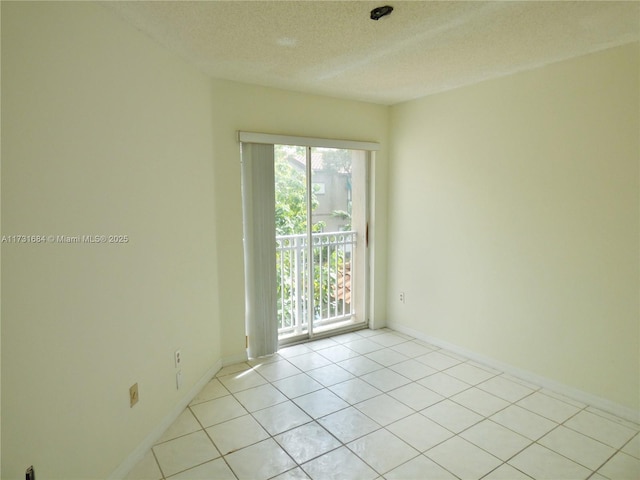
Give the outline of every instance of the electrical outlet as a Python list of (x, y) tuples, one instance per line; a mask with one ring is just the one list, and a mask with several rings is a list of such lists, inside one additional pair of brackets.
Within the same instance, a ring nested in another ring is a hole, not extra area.
[(130, 387), (129, 391), (130, 403), (130, 407), (132, 407), (137, 403), (139, 399), (138, 384), (136, 383)]
[(175, 368), (180, 368), (181, 366), (181, 350), (179, 349), (175, 351), (174, 356), (174, 360)]
[(180, 369), (176, 374), (176, 388), (179, 389), (181, 388), (183, 381), (183, 377), (182, 372)]
[(406, 300), (405, 294), (404, 292), (400, 292), (399, 295), (399, 299), (401, 303), (405, 303), (405, 298)]

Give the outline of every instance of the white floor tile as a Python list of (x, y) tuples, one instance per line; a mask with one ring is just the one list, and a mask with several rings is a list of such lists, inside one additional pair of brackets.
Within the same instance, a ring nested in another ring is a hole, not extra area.
[(257, 372), (266, 379), (271, 382), (302, 373), (301, 370), (296, 367), (286, 360), (275, 362), (258, 367), (256, 367)]
[(317, 423), (313, 422), (301, 426), (276, 436), (274, 438), (297, 463), (301, 464), (337, 448), (341, 446), (340, 442)]
[(635, 457), (636, 458), (640, 459), (640, 434), (638, 434), (629, 442), (622, 448), (623, 452)]
[(370, 384), (382, 391), (389, 391), (411, 382), (410, 380), (395, 372), (386, 368), (384, 369), (378, 370), (361, 376), (360, 378)]
[(540, 415), (559, 423), (563, 422), (580, 411), (581, 409), (557, 399), (544, 394), (540, 392), (535, 392), (516, 403), (520, 406)]
[(378, 473), (365, 463), (355, 454), (345, 447), (335, 450), (302, 465), (302, 467), (309, 476), (315, 480), (373, 480), (378, 477)]
[(446, 370), (447, 374), (472, 385), (476, 385), (485, 381), (495, 376), (495, 373), (489, 372), (483, 369), (468, 363), (461, 363)]
[(322, 389), (296, 398), (293, 401), (309, 415), (314, 418), (318, 418), (348, 407), (350, 405), (328, 389)]
[(440, 372), (426, 377), (418, 381), (418, 383), (446, 397), (449, 397), (459, 393), (471, 387), (472, 386), (446, 374), (445, 373)]
[(388, 348), (384, 348), (386, 349), (379, 350), (366, 354), (365, 357), (370, 359), (386, 367), (408, 360), (408, 357), (400, 353), (395, 351)]
[(383, 392), (358, 378), (355, 378), (329, 387), (329, 389), (345, 401), (351, 404), (355, 404), (382, 394)]
[(460, 436), (502, 460), (506, 461), (531, 444), (530, 440), (490, 420), (485, 420), (470, 428), (460, 434)]
[(533, 391), (537, 391), (541, 390), (541, 387), (539, 386), (524, 380), (518, 377), (505, 373), (504, 373), (500, 376), (503, 378), (520, 384), (532, 390)]
[(247, 362), (243, 362), (235, 364), (226, 366), (222, 368), (216, 373), (216, 377), (220, 377), (242, 372), (251, 369), (251, 365)]
[(304, 471), (301, 467), (297, 467), (292, 469), (277, 476), (272, 478), (272, 480), (310, 480), (310, 478)]
[(171, 480), (208, 480), (212, 479), (219, 480), (236, 480), (235, 476), (224, 460), (221, 458), (208, 462), (170, 477), (167, 477)]
[(388, 368), (408, 378), (413, 381), (416, 381), (438, 372), (436, 370), (426, 365), (411, 359), (391, 366)]
[(465, 479), (478, 479), (495, 469), (502, 463), (502, 461), (463, 439), (459, 437), (454, 437), (427, 451), (425, 455), (460, 478)]
[(450, 399), (470, 409), (471, 410), (484, 416), (489, 416), (505, 408), (510, 405), (510, 403), (491, 394), (474, 387), (453, 396)]
[(421, 455), (388, 472), (384, 476), (386, 480), (423, 480), (427, 479), (432, 480), (458, 480), (455, 476), (425, 456)]
[(288, 361), (296, 367), (303, 371), (306, 371), (325, 366), (331, 364), (331, 361), (322, 356), (315, 352), (308, 353), (289, 358)]
[(265, 480), (296, 467), (296, 464), (282, 448), (272, 439), (268, 439), (259, 443), (237, 451), (230, 454), (225, 457), (227, 462), (240, 480)]
[(516, 469), (508, 464), (503, 464), (483, 478), (482, 480), (531, 480), (531, 477)]
[(413, 414), (413, 410), (397, 400), (387, 395), (381, 395), (355, 405), (357, 409), (379, 424), (385, 426), (403, 418)]
[(271, 363), (278, 361), (281, 361), (285, 358), (277, 353), (273, 354), (260, 357), (247, 360), (247, 364), (251, 365), (253, 367), (259, 367)]
[(516, 405), (512, 405), (490, 417), (493, 421), (502, 425), (532, 440), (537, 440), (557, 426), (558, 424)]
[(417, 343), (413, 341), (410, 341), (402, 343), (389, 347), (389, 348), (411, 358), (419, 356), (424, 355), (433, 351), (433, 349), (421, 344)]
[(406, 338), (395, 333), (386, 332), (376, 336), (370, 337), (370, 341), (371, 340), (384, 346), (385, 347), (389, 347), (397, 345), (408, 341)]
[(338, 345), (324, 349), (318, 351), (321, 355), (333, 362), (337, 362), (358, 356), (358, 353), (342, 345)]
[[(635, 431), (640, 431), (640, 423), (631, 421), (620, 417), (597, 408), (590, 406), (585, 406), (587, 411), (596, 415), (603, 417), (628, 428)], [(571, 402), (571, 400), (567, 400), (565, 401)]]
[(325, 386), (329, 386), (346, 381), (354, 377), (353, 375), (337, 365), (329, 365), (327, 366), (312, 370), (308, 372), (308, 375), (320, 383)]
[(163, 478), (159, 467), (152, 451), (148, 451), (142, 459), (128, 474), (125, 478), (125, 480), (159, 480)]
[(422, 415), (417, 413), (394, 422), (385, 428), (419, 451), (423, 452), (452, 437), (453, 433)]
[[(583, 409), (587, 407), (585, 404), (574, 399), (572, 399), (556, 392), (544, 388), (537, 390), (541, 393), (574, 406), (579, 409)], [(591, 413), (597, 413), (596, 411)]]
[(584, 467), (544, 447), (535, 443), (509, 461), (508, 463), (521, 471), (538, 480), (555, 480), (559, 479), (568, 480), (578, 479), (583, 480), (589, 477), (592, 472)]
[(367, 328), (365, 329), (359, 330), (355, 333), (364, 338), (367, 338), (385, 333), (387, 332), (383, 329), (371, 329)]
[(436, 351), (441, 349), (441, 347), (437, 346), (436, 345), (425, 340), (417, 339), (415, 338), (411, 340), (411, 341), (420, 345), (422, 345), (428, 348), (433, 351)]
[[(440, 348), (439, 351), (441, 353), (458, 360), (461, 364), (466, 362), (471, 363), (470, 359), (469, 358), (464, 356), (464, 355), (459, 354), (445, 348)], [(476, 366), (481, 366), (478, 364), (476, 364)]]
[(206, 429), (206, 430), (221, 453), (225, 455), (234, 451), (261, 441), (266, 439), (270, 436), (255, 419), (250, 415), (245, 415), (214, 426)]
[(444, 397), (416, 383), (411, 383), (390, 391), (388, 394), (408, 406), (417, 411), (421, 410), (441, 401)]
[(380, 424), (368, 417), (354, 407), (350, 407), (340, 411), (324, 417), (318, 420), (319, 423), (343, 443), (347, 443), (381, 428)]
[(612, 480), (635, 480), (640, 478), (640, 460), (622, 452), (618, 452), (615, 456), (604, 465), (598, 472), (602, 475)]
[(518, 401), (535, 391), (519, 383), (509, 379), (501, 374), (477, 385), (477, 388), (481, 389), (512, 403)]
[[(381, 429), (349, 443), (347, 446), (351, 450), (375, 470), (379, 473), (383, 474), (397, 467), (411, 459), (419, 455), (418, 451), (388, 431)], [(379, 454), (384, 451), (383, 455)]]
[(315, 340), (304, 345), (313, 351), (317, 351), (332, 346), (339, 344), (331, 338), (323, 338), (325, 339)]
[(336, 363), (341, 367), (352, 374), (356, 376), (360, 376), (384, 368), (383, 366), (376, 362), (370, 359), (363, 356), (353, 358), (349, 359)]
[(299, 355), (312, 352), (309, 344), (299, 344), (291, 346), (282, 348), (278, 350), (278, 354), (284, 358), (290, 358)]
[(471, 361), (463, 357), (385, 328), (377, 331), (365, 330), (281, 349), (280, 353), (225, 367), (199, 393), (128, 476), (127, 480), (198, 479), (345, 480), (398, 480), (452, 478), (493, 480), (542, 479), (636, 480), (640, 475), (640, 425)]
[(240, 416), (246, 415), (248, 411), (232, 396), (223, 397), (189, 407), (198, 420), (205, 428)]
[(161, 443), (198, 430), (203, 429), (189, 409), (185, 409), (178, 417), (168, 429), (167, 429), (156, 443)]
[(460, 405), (449, 400), (445, 400), (425, 409), (419, 413), (431, 419), (442, 426), (455, 433), (458, 433), (483, 420), (483, 417)]
[(219, 381), (232, 393), (234, 393), (268, 383), (260, 374), (253, 370), (245, 371), (229, 375), (218, 377)]
[(362, 338), (358, 333), (354, 332), (349, 332), (351, 333), (348, 333), (337, 335), (331, 337), (336, 343), (343, 344), (359, 340)]
[(565, 426), (615, 448), (620, 448), (637, 433), (629, 428), (600, 416), (583, 410), (566, 422)]
[(307, 414), (291, 401), (288, 401), (253, 413), (253, 415), (258, 421), (271, 435), (275, 435), (309, 422), (312, 420)]
[(153, 450), (163, 473), (165, 477), (171, 476), (182, 471), (220, 457), (220, 455), (209, 438), (204, 431), (199, 431), (155, 446), (154, 445)]
[(374, 351), (383, 349), (384, 347), (378, 343), (359, 337), (359, 338), (354, 341), (347, 342), (343, 345), (358, 353), (362, 355), (370, 353)]
[(560, 426), (540, 439), (538, 443), (592, 470), (596, 470), (608, 459), (615, 453), (615, 449), (563, 426)]
[(468, 360), (467, 362), (468, 364), (479, 368), (493, 374), (494, 376), (498, 376), (503, 374), (504, 372), (500, 370), (491, 367), (485, 364), (473, 361), (474, 360)]
[(460, 363), (460, 360), (454, 358), (445, 354), (436, 351), (423, 355), (419, 356), (414, 359), (429, 366), (439, 371), (450, 368)]
[(235, 394), (235, 398), (250, 412), (266, 408), (282, 402), (287, 401), (287, 397), (270, 384), (263, 385), (242, 391)]
[(271, 383), (289, 398), (294, 398), (324, 388), (323, 385), (318, 382), (305, 373), (295, 375)]
[(229, 395), (230, 392), (227, 390), (217, 378), (214, 378), (194, 397), (190, 405), (193, 405), (224, 396)]

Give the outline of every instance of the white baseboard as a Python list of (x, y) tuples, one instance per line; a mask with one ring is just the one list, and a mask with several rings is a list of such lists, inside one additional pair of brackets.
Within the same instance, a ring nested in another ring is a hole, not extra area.
[(218, 360), (187, 393), (183, 398), (147, 436), (138, 446), (120, 465), (109, 477), (109, 480), (119, 480), (125, 477), (134, 466), (141, 460), (167, 429), (187, 407), (195, 397), (223, 366), (223, 360)]
[(246, 351), (243, 352), (243, 353), (225, 357), (222, 360), (222, 366), (224, 367), (247, 361), (248, 360), (248, 356)]
[(640, 412), (612, 401), (556, 381), (499, 361), (490, 357), (469, 350), (423, 333), (394, 322), (387, 322), (388, 328), (451, 351), (479, 363), (521, 379), (534, 385), (544, 388), (616, 416), (635, 423), (640, 424)]

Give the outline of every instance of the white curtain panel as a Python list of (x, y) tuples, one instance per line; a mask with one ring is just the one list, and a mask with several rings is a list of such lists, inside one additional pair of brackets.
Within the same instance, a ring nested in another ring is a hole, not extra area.
[(245, 303), (246, 329), (248, 337), (248, 354), (251, 359), (276, 353), (278, 346), (277, 303), (275, 220), (274, 153), (274, 144), (242, 143), (242, 187), (244, 226), (245, 283)]

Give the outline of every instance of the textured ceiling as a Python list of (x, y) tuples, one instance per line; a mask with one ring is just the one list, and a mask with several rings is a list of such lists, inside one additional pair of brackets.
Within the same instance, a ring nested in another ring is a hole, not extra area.
[[(212, 77), (292, 90), (387, 104), (392, 104), (638, 40), (640, 36), (640, 2), (590, 1), (565, 2), (517, 1), (482, 2), (381, 0), (377, 2), (361, 1), (129, 1), (104, 3), (126, 20), (167, 48), (177, 53)], [(387, 4), (395, 8), (390, 16), (374, 21), (369, 18), (370, 9)]]

